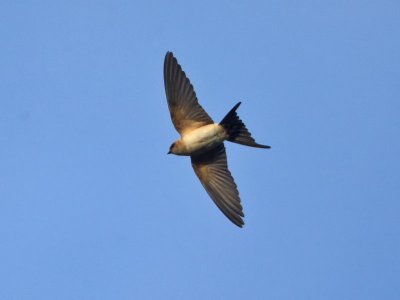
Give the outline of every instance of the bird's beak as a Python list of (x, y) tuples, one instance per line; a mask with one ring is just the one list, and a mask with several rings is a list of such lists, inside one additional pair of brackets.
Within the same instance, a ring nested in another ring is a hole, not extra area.
[(173, 152), (170, 151), (166, 154), (171, 154)]

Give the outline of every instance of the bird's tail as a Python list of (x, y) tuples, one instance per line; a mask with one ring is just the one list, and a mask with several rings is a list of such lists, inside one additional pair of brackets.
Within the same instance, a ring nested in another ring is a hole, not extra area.
[(240, 106), (241, 102), (239, 102), (232, 108), (219, 124), (224, 128), (228, 136), (227, 140), (231, 142), (253, 147), (262, 148), (272, 148), (269, 146), (256, 143), (254, 138), (253, 138), (248, 130), (245, 125), (239, 117), (236, 112), (237, 108)]

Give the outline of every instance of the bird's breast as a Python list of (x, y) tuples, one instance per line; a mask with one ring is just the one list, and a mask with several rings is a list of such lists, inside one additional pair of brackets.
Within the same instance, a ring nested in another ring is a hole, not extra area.
[(183, 136), (181, 139), (187, 150), (189, 155), (195, 153), (199, 153), (204, 152), (215, 147), (226, 139), (226, 135), (225, 131), (221, 125), (213, 123), (213, 124), (206, 125), (191, 131)]

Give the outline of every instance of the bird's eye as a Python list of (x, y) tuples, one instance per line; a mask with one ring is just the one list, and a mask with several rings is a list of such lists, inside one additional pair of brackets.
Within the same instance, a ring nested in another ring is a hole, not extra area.
[(172, 145), (171, 143), (170, 150), (175, 146), (175, 143), (173, 143)]

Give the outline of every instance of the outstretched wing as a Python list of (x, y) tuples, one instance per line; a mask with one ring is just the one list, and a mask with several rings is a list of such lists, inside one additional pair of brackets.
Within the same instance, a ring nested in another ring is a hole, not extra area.
[(164, 81), (167, 99), (172, 121), (177, 131), (182, 135), (186, 132), (208, 124), (212, 124), (213, 120), (209, 116), (199, 104), (193, 87), (189, 80), (174, 56), (172, 52), (167, 52), (164, 63)]
[(190, 156), (193, 168), (196, 174), (209, 195), (221, 211), (237, 226), (241, 227), (245, 224), (242, 218), (244, 216), (237, 187), (227, 165), (227, 161), (225, 148), (223, 144), (203, 154)]

